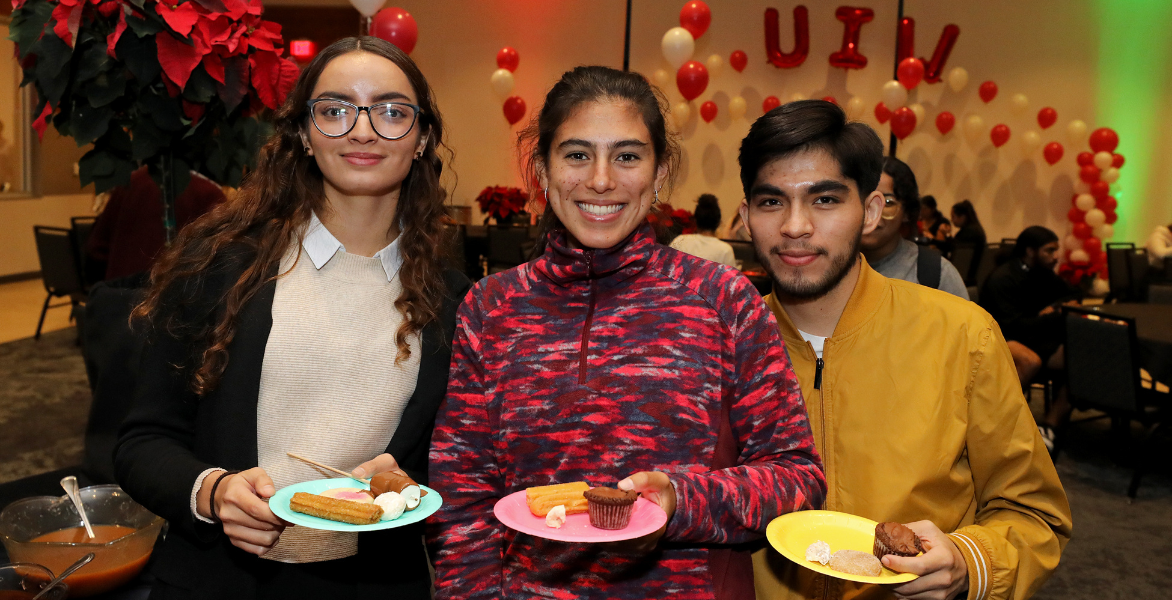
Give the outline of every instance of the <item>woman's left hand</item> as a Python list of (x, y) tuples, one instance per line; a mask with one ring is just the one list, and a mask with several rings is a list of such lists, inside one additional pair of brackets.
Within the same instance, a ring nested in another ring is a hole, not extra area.
[(619, 482), (617, 487), (621, 490), (634, 491), (643, 497), (661, 507), (665, 512), (670, 520), (674, 513), (676, 506), (676, 500), (675, 489), (666, 473), (655, 471), (653, 472), (639, 472)]

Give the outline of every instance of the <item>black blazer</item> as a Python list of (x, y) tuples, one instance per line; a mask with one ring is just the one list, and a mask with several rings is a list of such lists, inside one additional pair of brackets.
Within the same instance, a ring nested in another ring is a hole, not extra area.
[[(240, 310), (236, 334), (228, 349), (229, 360), (217, 388), (202, 398), (190, 391), (190, 366), (198, 363), (198, 347), (191, 340), (166, 334), (160, 327), (154, 332), (140, 362), (134, 407), (123, 423), (114, 453), (117, 479), (122, 488), (145, 507), (169, 521), (170, 531), (153, 560), (152, 573), (166, 584), (198, 592), (198, 597), (236, 588), (237, 580), (264, 569), (267, 562), (231, 546), (220, 526), (197, 521), (190, 512), (190, 494), (196, 477), (207, 468), (248, 469), (258, 465), (256, 413), (262, 362), (272, 324), (271, 313), (276, 283), (270, 280)], [(456, 310), (472, 285), (462, 273), (448, 269), (444, 274), (446, 293), (439, 319), (421, 331), (422, 352), (417, 385), (387, 450), (414, 479), (426, 484), (428, 454), (435, 416), (446, 391)], [(239, 246), (221, 253), (201, 277), (195, 278), (164, 300), (161, 312), (175, 314), (179, 323), (199, 323), (219, 317), (221, 297), (253, 259), (253, 252)], [(428, 578), (421, 525), (360, 534), (359, 553), (376, 545), (380, 562), (404, 566), (403, 579)]]

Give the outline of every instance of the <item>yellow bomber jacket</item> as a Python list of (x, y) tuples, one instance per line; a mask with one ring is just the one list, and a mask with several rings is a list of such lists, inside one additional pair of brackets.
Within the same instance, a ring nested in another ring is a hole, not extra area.
[[(817, 357), (772, 294), (765, 301), (776, 317), (805, 400), (814, 437), (824, 465), (828, 488), (825, 509), (862, 516), (879, 522), (931, 520), (955, 542), (968, 566), (968, 600), (1023, 600), (1035, 593), (1057, 566), (1072, 529), (1070, 506), (1022, 393), (1008, 347), (995, 320), (974, 303), (920, 285), (884, 277), (863, 263), (862, 271), (834, 334), (826, 340), (820, 374)], [(770, 547), (753, 554), (757, 600), (821, 599), (894, 597), (886, 587), (851, 583), (819, 575), (785, 559)]]

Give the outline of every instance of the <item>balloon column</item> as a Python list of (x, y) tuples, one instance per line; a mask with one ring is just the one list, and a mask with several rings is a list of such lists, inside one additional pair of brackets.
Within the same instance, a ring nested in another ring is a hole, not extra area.
[[(682, 128), (692, 113), (691, 102), (703, 94), (707, 88), (711, 77), (723, 69), (724, 61), (720, 55), (712, 54), (703, 61), (693, 59), (696, 39), (704, 35), (711, 23), (711, 11), (703, 0), (690, 0), (684, 4), (679, 15), (680, 26), (669, 29), (661, 39), (661, 51), (668, 63), (676, 70), (675, 83), (684, 100), (672, 105), (671, 112), (676, 128)], [(711, 122), (717, 116), (718, 108), (715, 102), (707, 101), (701, 105), (700, 116), (706, 122)], [(730, 55), (729, 63), (739, 72), (745, 67), (747, 60), (743, 53)], [(663, 88), (670, 84), (670, 74), (661, 68), (655, 74), (656, 83)], [(730, 112), (734, 112), (733, 101), (730, 101)]]
[(521, 97), (512, 95), (515, 84), (513, 73), (519, 65), (519, 53), (511, 47), (504, 47), (498, 53), (496, 59), (498, 69), (493, 72), (490, 81), (494, 92), (503, 102), (503, 114), (510, 125), (517, 124), (524, 116), (527, 109), (525, 101)]
[(1072, 200), (1073, 205), (1067, 214), (1071, 227), (1071, 233), (1065, 240), (1065, 261), (1058, 272), (1073, 283), (1079, 283), (1089, 275), (1105, 281), (1107, 275), (1107, 255), (1103, 248), (1103, 241), (1114, 235), (1114, 224), (1119, 219), (1116, 211), (1118, 204), (1110, 189), (1119, 177), (1119, 169), (1124, 165), (1124, 156), (1115, 153), (1119, 143), (1118, 135), (1111, 128), (1099, 128), (1090, 134), (1088, 141), (1090, 151), (1081, 152), (1076, 158), (1079, 179)]

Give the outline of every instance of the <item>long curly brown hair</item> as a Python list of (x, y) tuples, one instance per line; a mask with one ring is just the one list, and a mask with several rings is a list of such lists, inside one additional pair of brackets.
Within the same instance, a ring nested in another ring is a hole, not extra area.
[[(191, 376), (191, 387), (201, 397), (216, 388), (229, 359), (228, 349), (236, 332), (238, 315), (247, 302), (274, 277), (270, 276), (294, 239), (299, 248), (312, 215), (325, 209), (323, 178), (315, 159), (304, 151), (301, 134), (308, 125), (308, 101), (322, 71), (334, 58), (352, 52), (368, 52), (388, 59), (406, 73), (422, 109), (418, 123), (421, 135), (426, 135), (426, 147), (402, 183), (395, 217), (401, 225), (400, 250), (404, 260), (400, 273), (403, 290), (394, 305), (405, 317), (396, 334), (400, 362), (410, 356), (409, 338), (437, 319), (444, 293), (442, 249), (451, 248), (444, 223), (446, 195), (439, 180), (444, 161), (453, 154), (443, 143), (443, 125), (431, 88), (413, 60), (395, 46), (376, 37), (345, 38), (322, 50), (304, 69), (282, 107), (273, 115), (274, 134), (261, 149), (256, 168), (246, 179), (235, 198), (183, 229), (174, 244), (163, 253), (150, 272), (151, 285), (144, 299), (132, 312), (132, 319), (145, 319), (170, 335), (194, 340), (197, 364)], [(178, 317), (182, 305), (194, 300), (186, 291), (229, 245), (247, 247), (251, 258), (237, 280), (216, 303), (218, 318), (182, 323)]]

